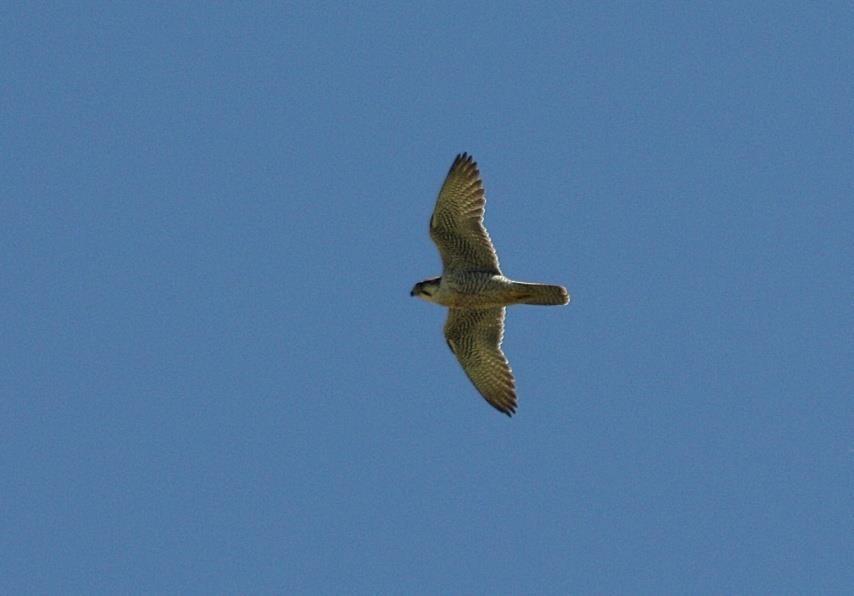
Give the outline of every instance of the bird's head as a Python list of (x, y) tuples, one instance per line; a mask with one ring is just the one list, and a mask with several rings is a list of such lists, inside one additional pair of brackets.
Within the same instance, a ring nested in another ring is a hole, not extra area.
[(415, 296), (430, 302), (433, 302), (436, 293), (440, 285), (441, 277), (428, 279), (415, 284), (410, 293), (410, 296)]

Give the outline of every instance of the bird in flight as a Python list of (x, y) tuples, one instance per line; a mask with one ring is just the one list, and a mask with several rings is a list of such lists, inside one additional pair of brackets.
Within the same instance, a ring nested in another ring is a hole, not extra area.
[(505, 307), (513, 304), (564, 305), (571, 300), (567, 290), (562, 286), (517, 282), (505, 277), (501, 272), (497, 255), (483, 222), (485, 203), (485, 193), (476, 162), (466, 153), (457, 155), (440, 190), (429, 225), (431, 238), (440, 251), (443, 267), (442, 276), (417, 282), (409, 294), (448, 308), (449, 312), (444, 328), (444, 334), (448, 345), (471, 381), (488, 403), (509, 416), (516, 412), (517, 402), (514, 378), (507, 359), (501, 349), (504, 327)]

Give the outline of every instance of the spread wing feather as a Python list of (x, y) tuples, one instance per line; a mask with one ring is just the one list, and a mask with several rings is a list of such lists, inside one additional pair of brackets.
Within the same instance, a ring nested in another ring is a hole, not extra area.
[(455, 270), (474, 270), (500, 274), (498, 258), (491, 240), (483, 223), (485, 203), (485, 193), (476, 162), (465, 152), (456, 157), (439, 193), (430, 224), (430, 236), (439, 249), (445, 272)]
[(505, 307), (482, 309), (461, 309), (451, 308), (444, 329), (444, 333), (449, 346), (457, 358), (460, 364), (481, 395), (494, 407), (509, 416), (516, 412), (516, 402), (515, 381), (508, 362), (500, 347), (503, 338)]

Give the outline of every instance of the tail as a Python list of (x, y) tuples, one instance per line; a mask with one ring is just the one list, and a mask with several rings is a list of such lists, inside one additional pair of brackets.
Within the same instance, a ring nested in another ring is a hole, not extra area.
[(570, 296), (563, 286), (517, 282), (513, 282), (513, 287), (517, 303), (536, 305), (564, 305), (570, 302)]

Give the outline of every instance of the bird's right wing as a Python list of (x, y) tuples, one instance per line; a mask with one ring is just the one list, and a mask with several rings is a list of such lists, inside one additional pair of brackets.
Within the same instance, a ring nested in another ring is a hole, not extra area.
[(474, 270), (500, 274), (498, 258), (490, 238), (483, 224), (483, 219), (485, 204), (485, 194), (477, 165), (471, 156), (464, 153), (457, 156), (452, 165), (440, 191), (430, 222), (430, 236), (438, 248), (443, 262), (444, 271), (457, 270)]
[(516, 405), (515, 381), (508, 362), (500, 348), (503, 336), (505, 307), (481, 309), (462, 309), (450, 308), (444, 331), (447, 343), (471, 381), (484, 398), (494, 407), (509, 416), (515, 413)]

